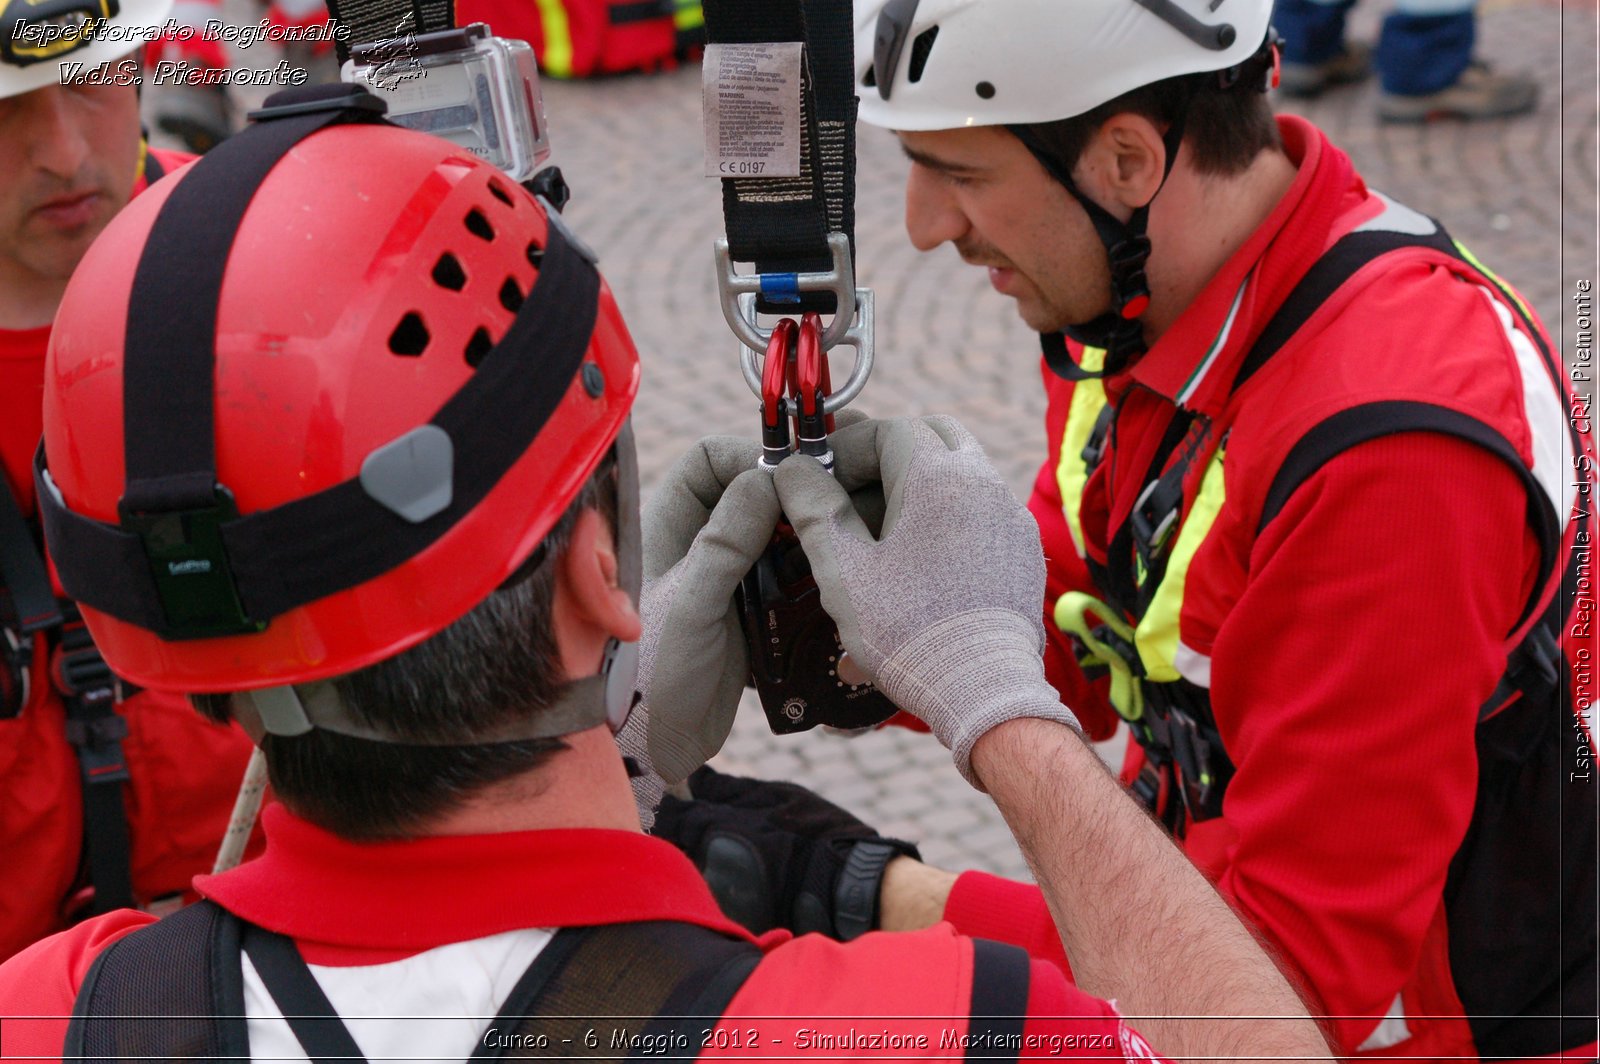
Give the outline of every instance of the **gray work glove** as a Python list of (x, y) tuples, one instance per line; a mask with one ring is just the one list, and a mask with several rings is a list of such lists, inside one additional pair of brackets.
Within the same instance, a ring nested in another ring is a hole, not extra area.
[(652, 498), (643, 519), (644, 586), (641, 598), (640, 680), (644, 703), (633, 716), (647, 718), (649, 764), (669, 785), (682, 781), (720, 749), (731, 729), (739, 699), (750, 674), (746, 643), (734, 598), (737, 587), (768, 545), (781, 512), (770, 474), (755, 467), (762, 448), (754, 439), (708, 436), (676, 463)]
[[(775, 473), (776, 492), (808, 555), (824, 607), (838, 625), (843, 645), (891, 700), (927, 723), (970, 783), (982, 789), (969, 764), (972, 746), (983, 733), (1012, 718), (1039, 717), (1081, 727), (1043, 675), (1045, 567), (1036, 523), (989, 464), (976, 440), (952, 418), (940, 417), (860, 422), (833, 435), (837, 480), (810, 457), (789, 457)], [(874, 538), (855, 510), (847, 490), (880, 479), (887, 502), (881, 535)]]

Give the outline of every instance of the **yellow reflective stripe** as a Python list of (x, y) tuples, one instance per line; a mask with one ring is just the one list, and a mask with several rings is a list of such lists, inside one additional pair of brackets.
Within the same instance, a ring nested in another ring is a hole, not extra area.
[(139, 152), (136, 167), (135, 186), (145, 177), (147, 160), (149, 152), (148, 140), (142, 135), (139, 142)]
[(1134, 640), (1149, 679), (1159, 682), (1172, 682), (1183, 678), (1175, 665), (1180, 643), (1179, 620), (1188, 568), (1211, 528), (1225, 501), (1223, 449), (1219, 448), (1208, 466), (1195, 501), (1179, 530), (1165, 574), (1148, 609), (1136, 628)]
[(691, 31), (703, 27), (704, 23), (703, 8), (700, 0), (676, 0), (673, 16), (675, 30), (680, 33)]
[(1486, 276), (1509, 298), (1513, 300), (1520, 309), (1524, 316), (1531, 319), (1533, 315), (1519, 294), (1496, 274), (1485, 266), (1467, 247), (1458, 240), (1453, 240), (1454, 245), (1463, 258), (1469, 262)]
[[(1106, 400), (1104, 388), (1100, 380), (1083, 380), (1075, 384), (1064, 428), (1056, 475), (1057, 486), (1062, 500), (1063, 511), (1075, 549), (1080, 557), (1086, 556), (1080, 520), (1080, 509), (1088, 472), (1081, 455)], [(1105, 352), (1102, 348), (1084, 348), (1081, 364), (1086, 371), (1097, 372), (1104, 366)]]
[(544, 71), (554, 77), (563, 78), (572, 76), (573, 51), (570, 26), (562, 0), (535, 0), (541, 18), (544, 41), (544, 53), (541, 60)]

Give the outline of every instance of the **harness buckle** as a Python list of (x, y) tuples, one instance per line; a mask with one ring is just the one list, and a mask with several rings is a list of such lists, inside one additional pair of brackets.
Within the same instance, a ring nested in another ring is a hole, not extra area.
[(29, 703), (31, 691), (31, 672), (34, 655), (33, 633), (4, 626), (0, 630), (3, 639), (0, 643), (0, 720), (16, 719)]
[(1183, 499), (1181, 484), (1166, 485), (1164, 476), (1150, 482), (1136, 500), (1130, 519), (1136, 547), (1148, 568), (1156, 553), (1162, 549), (1179, 516)]

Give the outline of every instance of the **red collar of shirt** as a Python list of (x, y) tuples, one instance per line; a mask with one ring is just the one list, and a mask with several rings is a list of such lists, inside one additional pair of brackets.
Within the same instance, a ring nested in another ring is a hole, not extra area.
[(523, 928), (579, 926), (661, 920), (691, 923), (771, 948), (789, 936), (776, 931), (758, 940), (722, 915), (698, 870), (670, 843), (632, 831), (569, 829), (357, 843), (334, 835), (273, 804), (262, 813), (267, 844), (263, 855), (225, 874), (196, 877), (197, 891), (246, 921), (295, 938), (311, 963), (372, 964), (449, 944)]
[(1383, 203), (1370, 195), (1346, 154), (1333, 145), (1317, 127), (1295, 116), (1279, 116), (1278, 122), (1286, 153), (1297, 168), (1297, 177), (1277, 205), (1175, 322), (1127, 374), (1130, 378), (1189, 409), (1215, 417), (1226, 403), (1237, 367), (1270, 317), (1303, 274), (1340, 234), (1381, 210)]

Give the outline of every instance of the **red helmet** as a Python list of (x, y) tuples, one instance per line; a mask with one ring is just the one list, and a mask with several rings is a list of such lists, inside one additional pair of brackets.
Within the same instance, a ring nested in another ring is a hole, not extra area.
[(388, 126), (372, 98), (347, 86), (323, 86), (271, 104), (254, 126), (130, 203), (89, 250), (66, 291), (50, 343), (39, 480), (50, 553), (110, 667), (132, 682), (188, 692), (238, 690), (308, 682), (349, 672), (394, 655), (438, 632), (482, 601), (529, 557), (619, 437), (638, 387), (639, 359), (617, 307), (588, 254), (544, 203), (492, 166), (436, 137)]

